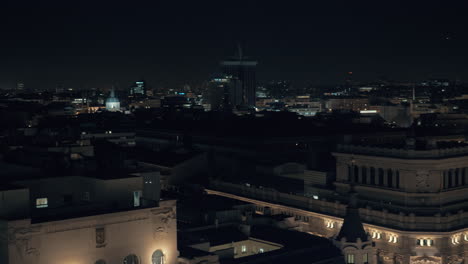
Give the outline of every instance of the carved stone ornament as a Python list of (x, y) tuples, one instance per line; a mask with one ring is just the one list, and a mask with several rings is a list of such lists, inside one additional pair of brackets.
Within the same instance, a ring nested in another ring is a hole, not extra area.
[(416, 183), (416, 187), (419, 189), (427, 189), (425, 188), (429, 187), (429, 172), (427, 171), (418, 171), (417, 170), (415, 179)]
[(447, 264), (459, 264), (463, 262), (464, 258), (461, 256), (455, 255), (451, 255), (453, 256), (448, 256), (447, 259)]
[(395, 261), (396, 263), (400, 263), (400, 264), (404, 262), (404, 256), (400, 254), (395, 254)]
[(441, 257), (431, 256), (411, 256), (410, 259), (410, 264), (442, 264), (442, 259)]
[(172, 208), (162, 208), (154, 210), (152, 210), (152, 214), (156, 216), (156, 217), (153, 221), (153, 235), (156, 239), (157, 235), (168, 234), (169, 231), (172, 223), (175, 221), (176, 215), (174, 208), (170, 207)]
[(105, 247), (106, 243), (105, 245), (106, 240), (105, 229), (104, 227), (98, 227), (100, 228), (96, 228), (96, 247), (98, 248)]
[(32, 246), (32, 240), (34, 235), (38, 235), (41, 231), (40, 225), (35, 227), (31, 227), (9, 228), (8, 231), (8, 244), (14, 246), (18, 252), (21, 258), (30, 255), (37, 257), (40, 255), (39, 249)]

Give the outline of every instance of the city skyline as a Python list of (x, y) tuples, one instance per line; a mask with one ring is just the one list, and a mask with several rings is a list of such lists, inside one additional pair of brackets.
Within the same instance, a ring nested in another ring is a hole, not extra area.
[(218, 70), (219, 61), (235, 53), (238, 42), (243, 46), (245, 54), (259, 61), (258, 80), (287, 79), (300, 82), (309, 81), (318, 84), (335, 84), (344, 82), (347, 72), (352, 71), (357, 80), (375, 80), (382, 77), (412, 81), (435, 77), (466, 81), (468, 77), (468, 68), (464, 64), (468, 54), (465, 49), (468, 39), (463, 32), (467, 24), (463, 11), (467, 4), (460, 1), (448, 3), (432, 1), (405, 3), (396, 1), (380, 5), (365, 2), (351, 3), (336, 1), (325, 3), (286, 5), (259, 2), (242, 2), (236, 5), (205, 3), (135, 3), (129, 6), (116, 3), (92, 3), (80, 2), (70, 7), (62, 3), (52, 1), (47, 3), (33, 3), (26, 5), (7, 3), (5, 9), (7, 13), (2, 18), (2, 41), (0, 45), (0, 88), (10, 87), (19, 80), (25, 81), (26, 86), (42, 89), (55, 86), (57, 82), (69, 83), (71, 87), (91, 87), (108, 86), (114, 81), (123, 86), (143, 77), (149, 82), (174, 87), (189, 82), (202, 82)]

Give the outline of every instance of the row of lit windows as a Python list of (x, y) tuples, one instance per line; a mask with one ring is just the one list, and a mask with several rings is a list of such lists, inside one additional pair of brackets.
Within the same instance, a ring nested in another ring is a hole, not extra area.
[(466, 185), (466, 169), (468, 168), (455, 168), (457, 169), (452, 169), (447, 171), (443, 171), (443, 187), (444, 189), (457, 187)]
[(400, 188), (400, 178), (399, 171), (390, 169), (385, 170), (382, 168), (377, 169), (373, 167), (368, 168), (364, 166), (360, 167), (355, 165), (348, 165), (348, 181), (355, 183), (373, 185), (381, 186), (393, 188)]
[[(38, 208), (48, 208), (49, 205), (47, 197), (42, 197), (40, 198), (36, 198), (35, 203), (35, 207)], [(138, 191), (134, 191), (133, 194), (133, 199), (134, 207), (139, 207), (140, 205), (140, 200), (142, 197), (142, 191), (140, 190)], [(63, 202), (67, 204), (72, 202), (74, 198), (70, 195), (64, 195), (63, 198)], [(88, 192), (84, 192), (82, 197), (81, 200), (89, 202), (91, 200), (90, 197), (90, 193)]]
[(466, 234), (458, 234), (454, 235), (451, 237), (451, 241), (453, 245), (457, 245), (461, 243), (462, 241), (462, 236), (464, 241), (468, 241), (468, 233)]
[[(387, 242), (392, 243), (397, 243), (398, 241), (398, 235), (392, 233), (388, 233), (386, 234)], [(373, 230), (369, 232), (373, 240), (379, 240), (383, 238), (382, 236), (382, 232), (375, 230)]]
[(417, 239), (416, 241), (416, 245), (419, 246), (429, 247), (434, 246), (434, 240), (432, 239), (424, 238), (420, 238), (422, 239)]
[[(247, 245), (241, 245), (241, 253), (243, 254), (247, 253), (248, 249)], [(257, 248), (259, 249), (255, 251), (255, 248), (253, 249), (252, 249), (253, 251), (254, 249), (255, 253), (263, 253), (266, 251), (262, 248)], [(234, 247), (234, 254), (237, 254), (237, 248)]]

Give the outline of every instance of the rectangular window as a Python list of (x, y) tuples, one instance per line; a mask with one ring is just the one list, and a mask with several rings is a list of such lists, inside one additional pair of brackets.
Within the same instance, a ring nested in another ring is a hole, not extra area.
[(432, 239), (427, 239), (427, 246), (433, 246), (434, 242)]
[(354, 264), (355, 262), (354, 258), (354, 254), (347, 254), (347, 264)]
[(396, 176), (396, 182), (395, 187), (398, 189), (400, 185), (400, 177), (398, 169), (396, 172), (395, 178)]
[(362, 180), (362, 184), (367, 184), (367, 169), (366, 167), (362, 167), (361, 172)]
[(366, 254), (363, 254), (363, 264), (368, 264), (369, 263), (368, 260), (368, 253), (364, 253)]
[(375, 185), (375, 168), (371, 167), (370, 170), (370, 183), (371, 185)]
[(247, 252), (247, 246), (246, 245), (242, 245), (241, 248), (241, 252), (243, 253)]
[(443, 171), (443, 189), (446, 189), (447, 187), (447, 175), (445, 171)]
[(431, 239), (417, 239), (417, 242), (416, 242), (418, 246), (429, 246), (429, 247), (434, 245), (434, 241)]
[(466, 181), (465, 176), (466, 178), (465, 172), (465, 168), (460, 169), (462, 170), (462, 175), (461, 176), (462, 178), (461, 179), (462, 183), (460, 183), (464, 186), (466, 183)]
[(48, 198), (37, 198), (36, 201), (36, 208), (47, 208), (48, 206)]
[(262, 248), (260, 248), (259, 251), (259, 253), (264, 253), (264, 249)]
[(134, 191), (133, 194), (133, 199), (134, 207), (139, 207), (140, 205), (140, 200), (142, 195), (142, 191)]

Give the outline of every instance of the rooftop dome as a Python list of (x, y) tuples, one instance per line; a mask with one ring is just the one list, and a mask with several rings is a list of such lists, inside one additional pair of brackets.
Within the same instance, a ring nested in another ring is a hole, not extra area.
[(106, 100), (106, 110), (111, 111), (120, 111), (120, 102), (118, 98), (116, 96), (115, 98), (115, 93), (114, 89), (112, 89), (110, 95)]

